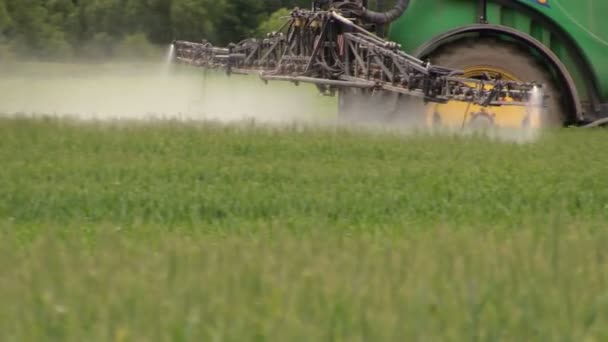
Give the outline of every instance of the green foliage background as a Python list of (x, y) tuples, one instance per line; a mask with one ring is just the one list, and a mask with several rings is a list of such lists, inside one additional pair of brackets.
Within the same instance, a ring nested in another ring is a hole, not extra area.
[[(131, 42), (135, 42), (134, 47), (139, 48), (143, 37), (150, 46), (168, 44), (174, 39), (199, 41), (202, 37), (220, 45), (239, 41), (246, 37), (276, 29), (281, 17), (294, 7), (306, 8), (311, 6), (312, 0), (0, 0), (0, 60), (27, 57), (48, 60), (54, 60), (78, 57), (90, 59), (118, 56), (133, 55)], [(150, 48), (137, 49), (139, 56), (150, 54)], [(370, 1), (369, 6), (375, 8), (377, 1)], [(384, 1), (385, 6), (389, 6), (393, 1)]]
[[(124, 45), (134, 41), (139, 48), (143, 37), (152, 45), (164, 45), (177, 38), (198, 41), (203, 37), (219, 44), (225, 44), (254, 34), (262, 24), (269, 27), (265, 22), (276, 10), (298, 6), (307, 7), (311, 4), (309, 0), (17, 0), (0, 0), (0, 59), (24, 56), (50, 60), (77, 57), (91, 58), (113, 56), (124, 56)], [(145, 55), (145, 48), (138, 54)]]

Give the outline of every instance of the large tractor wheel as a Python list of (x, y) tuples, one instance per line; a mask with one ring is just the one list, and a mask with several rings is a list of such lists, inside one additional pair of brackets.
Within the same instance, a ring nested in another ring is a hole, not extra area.
[(545, 108), (537, 113), (536, 120), (530, 120), (530, 108), (510, 107), (511, 106), (482, 108), (461, 103), (452, 102), (441, 105), (432, 105), (431, 113), (433, 117), (430, 121), (463, 125), (483, 123), (501, 127), (520, 127), (528, 125), (547, 127), (561, 126), (565, 122), (566, 114), (564, 109), (568, 107), (562, 103), (559, 88), (547, 69), (532, 54), (530, 50), (517, 44), (489, 38), (469, 39), (460, 40), (444, 45), (430, 55), (424, 57), (430, 59), (432, 64), (461, 70), (465, 72), (465, 77), (473, 78), (494, 77), (500, 75), (503, 79), (528, 82), (534, 81), (544, 85), (542, 93), (550, 96), (545, 102)]

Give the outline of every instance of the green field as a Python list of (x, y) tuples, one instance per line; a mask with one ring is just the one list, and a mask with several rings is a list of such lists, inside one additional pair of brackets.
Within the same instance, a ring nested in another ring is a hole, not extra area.
[(543, 134), (536, 143), (521, 144), (497, 142), (481, 137), (415, 135), (300, 125), (282, 127), (192, 122), (86, 123), (67, 120), (0, 118), (0, 341), (371, 341), (384, 340), (407, 341), (605, 341), (608, 337), (608, 230), (608, 191), (604, 153), (608, 147), (608, 131), (564, 130)]

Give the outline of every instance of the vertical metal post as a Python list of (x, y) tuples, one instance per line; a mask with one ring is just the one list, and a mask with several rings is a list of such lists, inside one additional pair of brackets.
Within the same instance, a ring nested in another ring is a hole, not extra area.
[(487, 0), (479, 0), (479, 11), (478, 22), (482, 24), (486, 24), (488, 23), (487, 16)]
[(350, 69), (351, 67), (350, 59), (351, 49), (351, 44), (350, 40), (346, 37), (344, 37), (344, 51), (345, 57), (344, 55), (345, 61), (345, 65), (344, 69), (346, 77), (351, 75)]
[[(380, 37), (384, 37), (385, 35), (385, 25), (383, 24), (376, 24), (376, 34)], [(377, 0), (376, 3), (376, 11), (379, 12), (384, 12), (384, 0)]]

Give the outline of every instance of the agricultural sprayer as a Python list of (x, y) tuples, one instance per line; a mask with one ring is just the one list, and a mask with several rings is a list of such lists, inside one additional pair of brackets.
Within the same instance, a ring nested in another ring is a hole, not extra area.
[[(430, 0), (425, 3), (440, 6), (452, 3), (471, 3), (476, 11), (473, 16), (478, 22), (463, 27), (451, 37), (441, 32), (436, 37), (444, 37), (445, 41), (434, 40), (421, 45), (422, 53), (408, 53), (401, 42), (404, 30), (410, 35), (416, 35), (416, 27), (405, 27), (402, 21), (408, 7), (421, 7), (424, 1), (398, 0), (389, 11), (373, 11), (367, 8), (366, 0), (336, 1), (314, 1), (310, 9), (294, 9), (281, 28), (260, 38), (251, 38), (223, 47), (217, 47), (204, 40), (200, 42), (173, 41), (176, 62), (209, 69), (223, 69), (229, 74), (257, 74), (264, 82), (281, 81), (314, 84), (323, 95), (339, 95), (339, 115), (346, 118), (363, 115), (374, 118), (421, 116), (428, 125), (474, 125), (516, 127), (535, 127), (552, 124), (601, 122), (601, 114), (586, 120), (580, 103), (573, 103), (574, 117), (565, 118), (560, 100), (572, 94), (564, 94), (564, 90), (577, 91), (555, 83), (543, 73), (530, 72), (513, 75), (508, 69), (510, 55), (504, 52), (505, 44), (517, 44), (515, 37), (525, 36), (511, 27), (489, 24), (487, 11), (503, 1), (475, 0)], [(470, 47), (482, 41), (486, 49), (459, 54), (465, 60), (455, 67), (453, 59), (432, 56), (424, 52), (424, 48), (440, 51), (451, 49), (458, 54), (463, 48), (453, 44), (460, 41)], [(384, 38), (387, 25), (391, 25), (389, 37), (397, 37), (392, 41)], [(571, 76), (558, 74), (554, 78), (572, 82)], [(512, 62), (526, 70), (521, 64), (527, 61), (512, 57)], [(493, 59), (495, 54), (506, 60), (501, 66)], [(427, 19), (432, 23), (434, 14), (427, 13)], [(543, 51), (551, 57), (555, 57), (552, 51)], [(531, 56), (539, 56), (534, 51), (530, 50)], [(537, 66), (530, 61), (529, 69)], [(528, 79), (539, 74), (539, 79)], [(413, 111), (413, 107), (425, 109)]]

